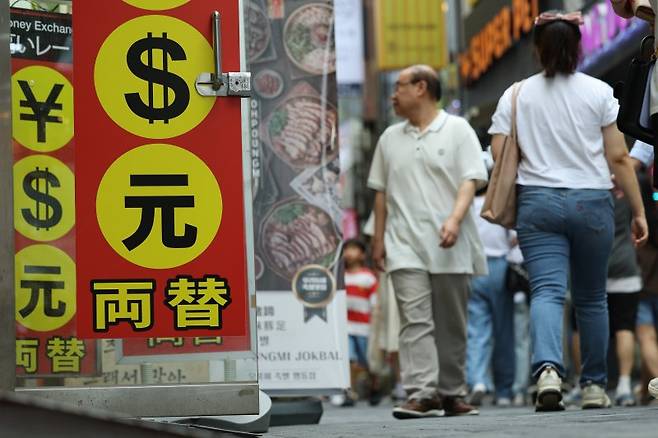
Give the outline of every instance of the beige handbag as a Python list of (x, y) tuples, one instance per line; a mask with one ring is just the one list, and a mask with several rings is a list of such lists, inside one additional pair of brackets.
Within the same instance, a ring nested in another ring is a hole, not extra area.
[(495, 162), (490, 179), (481, 213), (481, 217), (490, 222), (511, 229), (515, 227), (516, 221), (516, 202), (517, 198), (516, 183), (520, 154), (518, 143), (517, 122), (517, 101), (522, 82), (514, 83), (512, 93), (511, 122), (511, 134), (505, 140), (502, 152)]

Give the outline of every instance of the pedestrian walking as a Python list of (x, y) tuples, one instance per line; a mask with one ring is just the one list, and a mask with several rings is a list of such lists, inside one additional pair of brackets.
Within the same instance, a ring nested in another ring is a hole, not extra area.
[[(658, 69), (654, 69), (650, 82), (650, 106), (649, 110), (651, 127), (654, 133), (655, 140), (652, 146), (658, 148)], [(625, 18), (632, 18), (634, 14), (633, 5), (633, 0), (611, 0), (614, 9), (617, 14)], [(658, 399), (658, 374), (654, 374), (655, 378), (648, 384), (648, 391), (654, 398)], [(651, 22), (654, 33), (654, 43), (658, 45), (658, 15), (656, 15), (654, 24)], [(650, 4), (654, 13), (658, 11), (658, 0), (650, 0)], [(653, 159), (653, 147), (652, 150), (652, 161)]]
[[(640, 349), (640, 353), (643, 366), (643, 384), (646, 384), (647, 375), (658, 376), (658, 339), (657, 335), (658, 319), (658, 217), (651, 180), (652, 173), (650, 168), (653, 164), (653, 147), (644, 143), (636, 142), (630, 154), (637, 159), (638, 164), (644, 164), (648, 168), (642, 168), (638, 171), (640, 186), (644, 202), (649, 230), (649, 244), (638, 249), (638, 258), (641, 268), (643, 279), (643, 285), (638, 308), (636, 326), (636, 333)], [(646, 391), (642, 391), (642, 402), (650, 402), (647, 393), (654, 399), (658, 399), (658, 379), (654, 378), (646, 387)]]
[(349, 239), (343, 243), (343, 259), (345, 267), (345, 282), (347, 301), (347, 327), (352, 391), (348, 391), (332, 398), (332, 404), (345, 407), (354, 405), (356, 396), (352, 394), (356, 388), (359, 375), (365, 372), (368, 376), (369, 398), (372, 405), (379, 403), (378, 378), (370, 372), (368, 360), (368, 340), (370, 333), (370, 322), (372, 311), (376, 304), (378, 281), (374, 273), (366, 267), (367, 248), (363, 242), (357, 239)]
[[(474, 277), (471, 283), (471, 292), (468, 304), (467, 378), (471, 391), (470, 403), (479, 407), (487, 390), (495, 389), (495, 402), (499, 407), (511, 406), (513, 395), (512, 387), (515, 379), (515, 344), (509, 341), (514, 338), (514, 308), (513, 293), (507, 290), (506, 277), (508, 266), (507, 257), (516, 238), (512, 233), (501, 226), (490, 223), (476, 215), (476, 224), (487, 258), (489, 275)], [(475, 212), (480, 212), (484, 203), (484, 188), (476, 196), (473, 204)], [(490, 368), (493, 375), (493, 388), (488, 381)]]
[[(536, 407), (538, 411), (564, 409), (560, 384), (565, 372), (562, 354), (563, 312), (569, 272), (571, 276), (571, 290), (581, 336), (583, 362), (580, 383), (583, 388), (583, 409), (610, 406), (605, 390), (607, 382), (607, 351), (609, 332), (606, 298), (607, 265), (613, 243), (614, 217), (610, 168), (629, 201), (633, 212), (632, 229), (634, 243), (639, 246), (647, 240), (647, 226), (638, 185), (624, 139), (616, 125), (618, 106), (610, 86), (601, 81), (576, 71), (580, 53), (582, 14), (551, 12), (542, 14), (535, 20), (534, 45), (543, 71), (524, 80), (518, 94), (516, 123), (521, 154), (517, 177), (518, 191), (517, 232), (531, 284), (531, 328), (533, 349), (532, 366), (538, 389)], [(512, 96), (514, 87), (510, 87), (499, 101), (490, 129), (494, 158), (498, 156), (512, 127)]]
[(430, 66), (414, 66), (401, 71), (391, 100), (396, 113), (407, 121), (390, 126), (380, 137), (374, 156), (367, 185), (375, 191), (375, 233), (373, 241), (373, 257), (379, 268), (390, 272), (399, 309), (401, 324), (399, 343), (402, 381), (408, 396), (407, 402), (392, 411), (396, 419), (434, 416), (476, 414), (477, 410), (463, 400), (467, 390), (465, 371), (467, 303), (470, 276), (487, 274), (486, 261), (470, 208), (476, 189), (485, 184), (487, 173), (481, 157), (481, 148), (475, 132), (465, 120), (436, 108), (441, 96), (441, 86), (436, 72)]
[(610, 333), (614, 336), (619, 371), (619, 375), (615, 395), (615, 403), (620, 406), (632, 406), (636, 405), (631, 386), (631, 373), (633, 366), (635, 350), (635, 330), (640, 292), (642, 288), (642, 280), (641, 273), (637, 260), (636, 252), (632, 242), (630, 225), (632, 220), (632, 213), (630, 205), (623, 193), (616, 191), (615, 196), (615, 233), (612, 251), (608, 266), (607, 295), (609, 314)]
[[(387, 272), (379, 271), (378, 312), (374, 314), (371, 335), (371, 339), (377, 343), (371, 347), (381, 350), (391, 378), (391, 391), (390, 395), (393, 402), (406, 401), (406, 393), (401, 381), (399, 361), (399, 341), (400, 319), (392, 283), (390, 276)], [(375, 219), (373, 210), (364, 226), (363, 233), (371, 238), (374, 237)]]

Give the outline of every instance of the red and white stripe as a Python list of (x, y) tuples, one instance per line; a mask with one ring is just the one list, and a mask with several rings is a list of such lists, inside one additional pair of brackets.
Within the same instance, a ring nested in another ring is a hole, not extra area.
[(347, 298), (348, 322), (348, 334), (352, 335), (369, 336), (370, 315), (376, 302), (376, 295), (378, 284), (377, 277), (369, 269), (363, 268), (357, 271), (345, 273), (345, 279)]

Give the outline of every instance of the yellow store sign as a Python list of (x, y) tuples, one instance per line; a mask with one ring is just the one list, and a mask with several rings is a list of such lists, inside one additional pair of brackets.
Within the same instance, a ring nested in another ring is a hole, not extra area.
[(377, 0), (376, 4), (377, 58), (379, 70), (393, 70), (400, 69), (413, 64), (427, 64), (437, 69), (441, 68), (446, 65), (448, 58), (446, 27), (444, 18), (445, 10), (444, 2), (435, 0)]

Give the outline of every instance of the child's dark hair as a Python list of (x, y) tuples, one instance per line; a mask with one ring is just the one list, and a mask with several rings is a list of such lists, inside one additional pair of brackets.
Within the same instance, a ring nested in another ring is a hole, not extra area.
[(581, 55), (581, 32), (577, 25), (561, 20), (557, 20), (535, 27), (534, 33), (534, 44), (537, 50), (540, 62), (545, 71), (545, 75), (550, 78), (554, 77), (558, 74), (570, 75), (576, 71)]
[(357, 238), (352, 238), (344, 241), (342, 249), (343, 249), (343, 251), (349, 247), (356, 247), (360, 249), (364, 254), (367, 253), (367, 248), (365, 243), (361, 240)]

